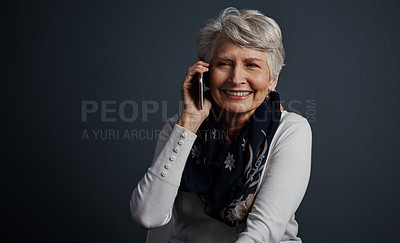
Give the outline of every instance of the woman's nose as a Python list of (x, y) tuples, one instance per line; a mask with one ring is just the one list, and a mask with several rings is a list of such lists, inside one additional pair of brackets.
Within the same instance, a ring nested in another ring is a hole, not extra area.
[(236, 85), (240, 84), (245, 82), (245, 73), (243, 69), (239, 65), (235, 65), (232, 69), (231, 73), (230, 82)]

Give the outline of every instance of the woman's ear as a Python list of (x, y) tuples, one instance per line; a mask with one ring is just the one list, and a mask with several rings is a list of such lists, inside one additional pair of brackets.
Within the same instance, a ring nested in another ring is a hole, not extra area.
[(276, 90), (274, 89), (276, 88), (279, 76), (279, 74), (278, 72), (272, 80), (270, 80), (268, 87), (268, 89), (272, 91), (272, 90)]

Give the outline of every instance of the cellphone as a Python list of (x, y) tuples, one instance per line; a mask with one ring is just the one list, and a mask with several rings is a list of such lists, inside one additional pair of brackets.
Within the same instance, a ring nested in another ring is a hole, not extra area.
[(201, 109), (203, 109), (204, 103), (204, 87), (205, 83), (203, 77), (204, 77), (202, 73), (200, 73), (196, 76), (198, 76), (198, 93), (199, 91), (198, 96), (199, 98), (198, 103), (198, 107)]

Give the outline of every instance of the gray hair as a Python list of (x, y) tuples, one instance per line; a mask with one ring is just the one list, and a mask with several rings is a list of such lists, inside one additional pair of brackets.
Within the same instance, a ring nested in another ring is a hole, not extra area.
[(257, 10), (238, 10), (232, 7), (228, 7), (220, 13), (219, 18), (210, 20), (199, 30), (197, 37), (197, 41), (199, 57), (206, 62), (209, 62), (213, 56), (217, 41), (222, 36), (227, 36), (237, 45), (246, 47), (262, 51), (266, 53), (267, 61), (269, 66), (271, 78), (272, 80), (280, 71), (284, 63), (284, 58), (285, 54), (282, 41), (281, 31), (278, 24), (272, 19), (267, 17)]

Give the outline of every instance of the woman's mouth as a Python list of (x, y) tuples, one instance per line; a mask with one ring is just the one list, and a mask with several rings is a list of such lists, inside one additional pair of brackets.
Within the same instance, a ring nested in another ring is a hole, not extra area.
[(251, 91), (234, 91), (222, 90), (223, 93), (226, 94), (229, 99), (236, 100), (243, 100), (248, 98), (253, 92)]
[(231, 96), (239, 97), (243, 97), (247, 96), (253, 92), (247, 91), (230, 91), (224, 90), (223, 92)]

